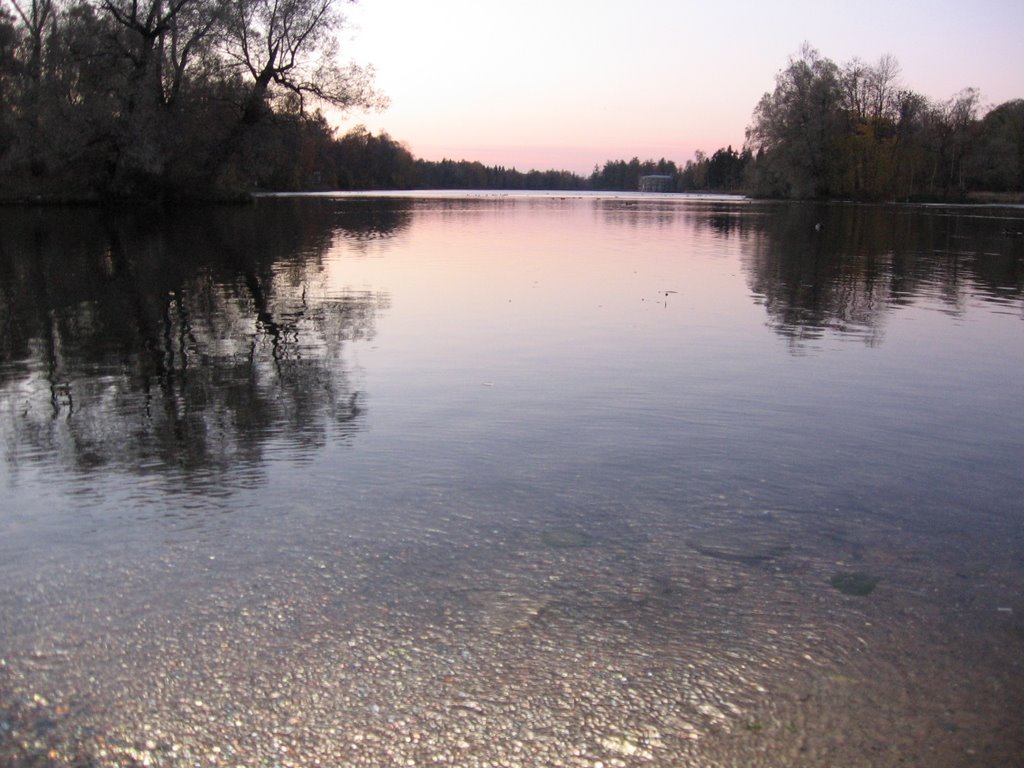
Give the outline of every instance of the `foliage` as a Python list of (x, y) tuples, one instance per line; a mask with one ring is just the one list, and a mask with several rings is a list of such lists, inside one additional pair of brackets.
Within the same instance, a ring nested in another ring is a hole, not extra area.
[(805, 44), (798, 57), (792, 58), (789, 67), (777, 75), (775, 91), (762, 97), (754, 112), (754, 124), (748, 131), (748, 145), (761, 154), (762, 177), (771, 185), (771, 191), (794, 197), (827, 196), (836, 186), (842, 170), (835, 149), (842, 134), (843, 125), (838, 107), (840, 103), (840, 74), (836, 65)]
[(996, 107), (979, 124), (980, 93), (968, 87), (945, 102), (933, 102), (901, 85), (899, 64), (888, 54), (871, 66), (856, 58), (841, 68), (806, 44), (777, 76), (775, 89), (760, 99), (747, 132), (747, 149), (754, 158), (748, 177), (750, 192), (761, 196), (872, 199), (959, 198), (971, 190), (1023, 191), (1021, 172), (1024, 149), (1024, 108), (1019, 100)]
[(587, 188), (587, 180), (569, 171), (553, 170), (524, 172), (502, 166), (487, 166), (475, 161), (457, 161), (445, 159), (439, 161), (416, 160), (416, 188), (451, 189), (539, 190), (575, 190)]
[(1017, 99), (1003, 104), (990, 111), (976, 127), (972, 144), (968, 149), (964, 162), (965, 172), (970, 186), (990, 191), (1007, 192), (1024, 190), (1024, 99)]
[(376, 106), (381, 101), (371, 87), (371, 70), (337, 64), (337, 36), (344, 22), (332, 0), (63, 0), (0, 0), (0, 197), (48, 196), (81, 199), (139, 198), (156, 200), (202, 194), (222, 195), (266, 185), (301, 188), (332, 138), (321, 115), (309, 111), (310, 104), (327, 104), (341, 109)]
[(408, 149), (385, 133), (376, 137), (360, 125), (333, 144), (331, 151), (330, 178), (322, 180), (332, 188), (342, 190), (405, 189), (413, 187), (415, 182), (415, 161)]
[(897, 59), (885, 55), (873, 65), (854, 59), (841, 67), (805, 43), (776, 76), (775, 88), (757, 102), (744, 148), (722, 147), (709, 156), (700, 150), (681, 166), (671, 160), (608, 160), (586, 177), (563, 170), (527, 171), (464, 160), (423, 161), (385, 133), (375, 136), (360, 126), (338, 138), (317, 107), (372, 108), (384, 102), (372, 87), (372, 69), (339, 63), (337, 41), (345, 22), (337, 4), (351, 0), (0, 0), (0, 198), (134, 199), (159, 200), (201, 196), (223, 197), (254, 190), (359, 189), (639, 190), (643, 176), (657, 176), (669, 192), (740, 192), (767, 197), (868, 199), (956, 199), (978, 189), (1003, 194), (1024, 193), (1024, 99), (1001, 104), (982, 116), (980, 92), (969, 87), (944, 102), (933, 102), (902, 85)]

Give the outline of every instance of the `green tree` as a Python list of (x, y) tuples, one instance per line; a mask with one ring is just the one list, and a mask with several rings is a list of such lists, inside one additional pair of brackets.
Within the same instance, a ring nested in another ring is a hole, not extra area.
[(684, 171), (685, 182), (683, 188), (687, 190), (703, 190), (708, 188), (708, 178), (709, 160), (705, 153), (701, 150), (696, 150), (694, 154), (693, 160), (687, 161)]
[(977, 128), (977, 136), (965, 160), (965, 172), (971, 187), (1000, 192), (1024, 192), (1024, 99), (1016, 99), (997, 106), (984, 116)]
[(924, 115), (930, 110), (926, 97), (910, 90), (903, 89), (898, 91), (895, 97), (895, 135), (893, 152), (892, 179), (890, 187), (893, 199), (907, 199), (916, 194), (920, 180), (924, 174), (926, 163), (924, 141)]
[(840, 108), (842, 93), (839, 68), (834, 62), (822, 56), (806, 42), (797, 55), (790, 58), (789, 65), (777, 75), (775, 91), (763, 95), (754, 112), (753, 122), (747, 131), (747, 144), (751, 151), (762, 153), (758, 189), (760, 193), (802, 198), (826, 196), (832, 193), (842, 175), (841, 158), (837, 150), (844, 128)]
[(711, 189), (721, 191), (731, 191), (739, 189), (743, 183), (744, 177), (744, 169), (749, 156), (749, 152), (743, 154), (737, 153), (730, 144), (727, 148), (720, 148), (713, 154), (708, 163), (707, 171), (708, 185)]

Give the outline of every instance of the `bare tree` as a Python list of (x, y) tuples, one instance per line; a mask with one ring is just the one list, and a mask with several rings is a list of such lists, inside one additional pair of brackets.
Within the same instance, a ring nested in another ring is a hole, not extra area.
[(870, 100), (869, 91), (870, 67), (856, 57), (844, 66), (840, 76), (840, 82), (843, 107), (852, 120), (866, 120), (868, 112), (868, 104)]
[(870, 117), (876, 122), (892, 117), (895, 106), (895, 99), (899, 84), (901, 68), (895, 57), (890, 54), (886, 54), (881, 57), (876, 65), (869, 69), (867, 78), (869, 99)]
[(371, 87), (372, 70), (354, 65), (343, 66), (338, 63), (337, 34), (344, 24), (344, 18), (336, 8), (336, 0), (234, 0), (225, 35), (226, 53), (253, 81), (243, 110), (243, 124), (253, 125), (266, 114), (273, 87), (295, 96), (300, 112), (307, 97), (341, 108), (357, 106), (371, 107), (383, 102)]
[(963, 160), (969, 143), (971, 126), (976, 122), (981, 96), (977, 88), (965, 88), (937, 109), (940, 129), (940, 150), (944, 163), (948, 168), (945, 185), (947, 191), (955, 187), (962, 193), (964, 189)]
[(56, 10), (52, 0), (9, 0), (23, 24), (27, 34), (30, 48), (28, 66), (28, 76), (37, 86), (41, 78), (44, 42), (47, 31), (54, 21), (56, 14)]
[(141, 3), (137, 0), (102, 0), (101, 7), (127, 34), (121, 37), (119, 43), (125, 56), (130, 60), (141, 90), (133, 96), (138, 100), (169, 104), (174, 100), (180, 91), (188, 65), (197, 49), (211, 34), (224, 15), (225, 0), (151, 0)]
[(206, 0), (206, 2), (194, 2), (182, 7), (169, 21), (161, 47), (165, 64), (162, 80), (163, 97), (166, 103), (175, 103), (186, 81), (189, 68), (201, 55), (209, 53), (211, 40), (222, 26), (227, 14), (228, 0)]

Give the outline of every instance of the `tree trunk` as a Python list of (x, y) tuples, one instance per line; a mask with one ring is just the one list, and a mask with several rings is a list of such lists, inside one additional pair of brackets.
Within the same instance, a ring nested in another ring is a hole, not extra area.
[(256, 80), (246, 102), (242, 117), (242, 123), (246, 126), (252, 126), (259, 122), (268, 112), (266, 101), (270, 83), (273, 77), (273, 69), (268, 65), (260, 74)]

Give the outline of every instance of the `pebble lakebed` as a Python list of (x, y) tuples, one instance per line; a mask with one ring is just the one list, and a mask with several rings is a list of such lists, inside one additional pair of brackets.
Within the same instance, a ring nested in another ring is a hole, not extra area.
[[(460, 538), (451, 531), (383, 542), (353, 535), (324, 536), (317, 552), (282, 547), (270, 562), (202, 542), (169, 547), (162, 558), (135, 564), (98, 555), (89, 573), (64, 571), (55, 563), (38, 571), (35, 588), (1, 592), (3, 613), (12, 618), (0, 664), (0, 765), (81, 766), (517, 766), (836, 765), (1002, 765), (1020, 749), (1021, 606), (1011, 604), (1023, 584), (1020, 569), (996, 564), (964, 573), (964, 543), (942, 570), (906, 541), (898, 547), (883, 535), (825, 526), (813, 537), (791, 535), (807, 519), (782, 512), (762, 512), (725, 524), (684, 531), (667, 523), (633, 530), (534, 519), (480, 528)], [(843, 595), (829, 580), (851, 567), (874, 575), (878, 585), (867, 595)]]

